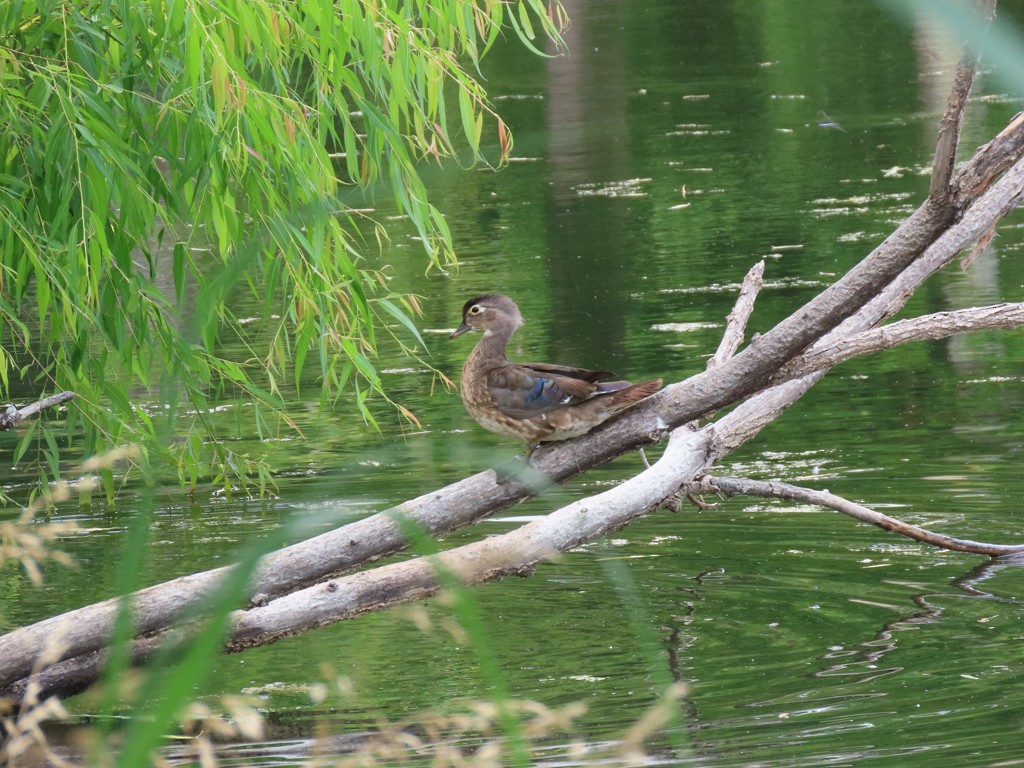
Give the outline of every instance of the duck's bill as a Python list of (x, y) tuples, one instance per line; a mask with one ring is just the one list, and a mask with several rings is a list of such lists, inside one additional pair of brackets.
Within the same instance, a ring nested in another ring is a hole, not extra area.
[(472, 330), (472, 326), (465, 322), (463, 322), (457, 329), (450, 334), (449, 339), (453, 339), (467, 332)]

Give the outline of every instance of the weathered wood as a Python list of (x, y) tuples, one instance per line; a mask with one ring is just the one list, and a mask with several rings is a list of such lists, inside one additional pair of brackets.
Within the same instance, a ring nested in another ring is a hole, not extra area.
[(743, 281), (733, 309), (727, 317), (726, 327), (716, 353), (707, 361), (706, 369), (710, 370), (722, 364), (735, 355), (744, 340), (746, 327), (753, 312), (756, 298), (763, 284), (765, 264), (763, 258), (749, 270)]
[(904, 344), (924, 340), (937, 340), (964, 333), (997, 329), (1013, 329), (1024, 326), (1024, 303), (1004, 303), (996, 305), (936, 313), (920, 317), (906, 319), (848, 337), (840, 344), (836, 342), (809, 350), (785, 369), (784, 377), (802, 376), (817, 370), (830, 368), (851, 358), (863, 356)]
[(648, 469), (605, 492), (571, 504), (504, 535), (492, 536), (436, 555), (382, 566), (291, 593), (267, 604), (236, 613), (227, 649), (234, 652), (379, 608), (431, 596), (441, 588), (444, 574), (451, 574), (464, 584), (476, 584), (512, 575), (527, 575), (538, 563), (621, 528), (640, 515), (657, 507), (664, 498), (678, 489), (680, 476), (691, 476), (706, 467), (710, 432), (694, 432), (681, 428), (673, 432), (662, 458)]
[(957, 538), (937, 533), (904, 522), (826, 491), (819, 491), (776, 481), (761, 481), (741, 478), (706, 476), (699, 481), (685, 485), (682, 490), (696, 494), (723, 494), (727, 496), (745, 495), (802, 502), (835, 510), (861, 521), (923, 543), (949, 550), (996, 557), (1024, 553), (1024, 544), (1002, 545)]
[(47, 408), (54, 407), (74, 399), (75, 393), (71, 391), (63, 391), (49, 396), (29, 405), (19, 408), (13, 405), (8, 405), (0, 414), (0, 431), (10, 430), (18, 426), (21, 422)]
[[(938, 131), (936, 150), (930, 184), (930, 196), (935, 199), (941, 199), (950, 195), (950, 187), (958, 149), (963, 116), (967, 107), (969, 95), (975, 79), (980, 56), (970, 44), (964, 46), (964, 51), (957, 66), (951, 91)], [(987, 26), (995, 17), (996, 0), (975, 0), (975, 15), (984, 20)]]

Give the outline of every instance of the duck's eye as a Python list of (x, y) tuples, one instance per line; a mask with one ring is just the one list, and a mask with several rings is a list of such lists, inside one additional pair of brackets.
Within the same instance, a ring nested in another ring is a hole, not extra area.
[(480, 314), (485, 310), (479, 305), (474, 305), (470, 308), (469, 313), (471, 315), (476, 315)]

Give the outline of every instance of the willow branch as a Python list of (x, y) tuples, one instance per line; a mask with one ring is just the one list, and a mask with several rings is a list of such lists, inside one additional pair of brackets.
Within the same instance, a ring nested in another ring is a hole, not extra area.
[(708, 476), (699, 481), (685, 485), (683, 490), (693, 493), (720, 493), (728, 496), (745, 495), (809, 503), (835, 510), (859, 520), (912, 539), (944, 549), (996, 557), (1024, 552), (1024, 544), (1012, 545), (1001, 545), (956, 538), (936, 533), (901, 521), (828, 492), (814, 490), (779, 482)]

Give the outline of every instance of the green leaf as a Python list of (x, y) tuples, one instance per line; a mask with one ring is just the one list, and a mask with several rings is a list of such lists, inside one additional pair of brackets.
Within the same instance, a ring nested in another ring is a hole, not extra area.
[(51, 477), (55, 481), (60, 479), (60, 452), (52, 431), (53, 430), (43, 427), (42, 434), (47, 447), (44, 450), (44, 455), (50, 470)]
[(187, 267), (190, 266), (188, 259), (188, 254), (184, 243), (179, 242), (174, 245), (172, 259), (172, 271), (175, 289), (175, 295), (176, 305), (179, 311), (183, 310), (185, 306), (186, 291), (188, 278), (187, 271)]
[(380, 299), (375, 303), (382, 308), (403, 325), (414, 337), (425, 350), (427, 347), (420, 333), (408, 315), (388, 299)]
[(300, 329), (295, 342), (294, 355), (294, 374), (296, 393), (298, 395), (301, 383), (302, 371), (308, 353), (311, 347), (315, 333), (315, 329), (312, 324), (307, 324), (306, 327)]
[(35, 420), (29, 422), (27, 429), (18, 443), (13, 454), (13, 464), (17, 466), (26, 453), (28, 448), (32, 443), (34, 439), (37, 426), (39, 422)]
[(474, 152), (479, 151), (479, 141), (476, 126), (476, 117), (473, 105), (472, 97), (466, 89), (460, 87), (459, 94), (459, 101), (462, 124), (464, 133)]

